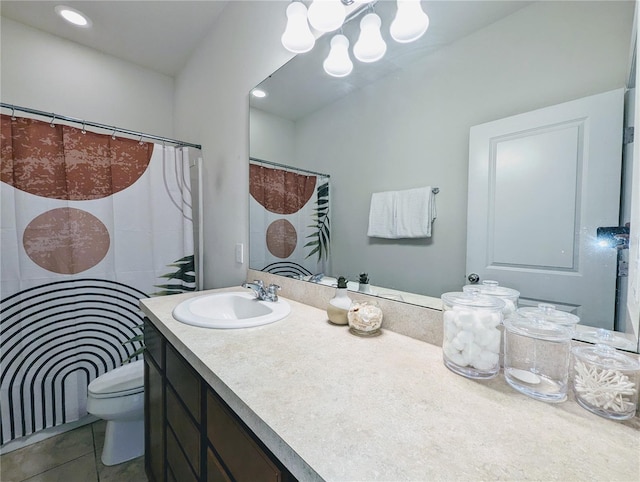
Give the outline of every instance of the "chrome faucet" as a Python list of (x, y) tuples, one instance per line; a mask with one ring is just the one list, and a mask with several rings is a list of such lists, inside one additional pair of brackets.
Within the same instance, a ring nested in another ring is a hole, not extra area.
[(309, 281), (315, 283), (319, 283), (324, 277), (324, 273), (319, 273), (312, 275), (309, 279)]
[(242, 285), (243, 288), (249, 288), (253, 290), (256, 296), (256, 299), (263, 301), (277, 302), (278, 300), (277, 291), (281, 289), (280, 285), (270, 284), (265, 290), (264, 284), (262, 280), (254, 280), (253, 283), (244, 282)]

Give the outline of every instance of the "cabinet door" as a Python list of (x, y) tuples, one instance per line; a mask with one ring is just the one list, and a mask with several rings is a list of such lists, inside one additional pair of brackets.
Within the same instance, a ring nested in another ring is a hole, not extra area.
[(270, 460), (270, 456), (260, 447), (249, 433), (234, 416), (213, 391), (207, 390), (207, 435), (210, 442), (228, 469), (234, 480), (258, 482), (264, 481), (275, 482), (282, 480), (282, 474), (278, 467)]
[(164, 453), (165, 441), (163, 399), (163, 384), (162, 375), (152, 362), (145, 356), (145, 390), (144, 394), (145, 398), (145, 466), (148, 477), (153, 482), (161, 482), (165, 480), (164, 475)]
[(195, 482), (199, 480), (194, 473), (183, 451), (172, 430), (169, 427), (166, 432), (167, 436), (167, 464), (169, 469), (179, 482)]
[(224, 469), (219, 461), (210, 447), (207, 447), (207, 482), (231, 482), (231, 480)]

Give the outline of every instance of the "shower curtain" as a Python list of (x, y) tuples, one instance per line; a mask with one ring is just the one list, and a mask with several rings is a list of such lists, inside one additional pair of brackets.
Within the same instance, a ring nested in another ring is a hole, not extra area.
[(298, 172), (295, 168), (274, 168), (250, 162), (250, 266), (255, 269), (291, 277), (295, 277), (328, 272), (330, 259), (330, 216), (329, 177), (321, 175), (309, 175)]
[(188, 150), (89, 132), (82, 129), (25, 118), (1, 115), (1, 275), (0, 366), (1, 444), (49, 427), (77, 420), (86, 414), (87, 385), (95, 378), (120, 365), (140, 348), (141, 343), (129, 341), (141, 332), (142, 315), (138, 307), (139, 298), (195, 290), (194, 249)]

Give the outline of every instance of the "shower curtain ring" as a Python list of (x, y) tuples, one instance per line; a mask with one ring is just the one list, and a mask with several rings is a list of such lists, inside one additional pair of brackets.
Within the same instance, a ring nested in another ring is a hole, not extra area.
[(142, 145), (143, 143), (143, 136), (141, 135), (139, 140), (139, 144)]
[(116, 130), (114, 129), (112, 136), (111, 135), (112, 140), (116, 140)]
[(85, 123), (85, 121), (82, 121), (82, 128), (81, 130), (82, 134), (86, 134)]
[(16, 108), (12, 107), (11, 118), (12, 121), (15, 121), (16, 120), (15, 113), (15, 109)]
[(55, 124), (54, 123), (56, 118), (56, 114), (52, 114), (52, 118), (50, 123), (50, 127), (54, 128), (55, 126)]

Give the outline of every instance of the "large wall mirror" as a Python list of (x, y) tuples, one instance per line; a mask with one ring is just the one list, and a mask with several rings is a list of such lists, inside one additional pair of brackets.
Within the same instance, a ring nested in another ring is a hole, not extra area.
[[(330, 192), (331, 254), (308, 272), (321, 272), (327, 280), (343, 275), (356, 284), (359, 273), (366, 272), (377, 294), (429, 305), (444, 292), (461, 290), (468, 278), (467, 247), (477, 241), (467, 233), (469, 198), (470, 131), (472, 127), (607, 92), (619, 91), (620, 116), (633, 114), (635, 48), (634, 1), (454, 1), (422, 1), (431, 21), (428, 32), (413, 44), (395, 44), (388, 33), (396, 2), (378, 1), (374, 8), (383, 20), (382, 32), (388, 47), (385, 57), (375, 64), (363, 64), (354, 59), (354, 71), (345, 78), (332, 78), (322, 70), (331, 35), (320, 37), (312, 51), (295, 57), (258, 86), (268, 94), (263, 98), (250, 97), (250, 156), (260, 165), (278, 164), (301, 175), (326, 174)], [(440, 188), (435, 198), (437, 214), (430, 237), (413, 239), (387, 239), (367, 237), (371, 193), (410, 189), (425, 186)], [(602, 268), (609, 273), (615, 298), (590, 296), (599, 313), (561, 300), (545, 299), (580, 315), (584, 325), (614, 329), (634, 340), (624, 347), (637, 350), (638, 320), (630, 319), (616, 303), (625, 296), (626, 278), (618, 276), (619, 262), (628, 258), (628, 250), (603, 247)], [(623, 119), (619, 119), (620, 159), (610, 160), (620, 200), (614, 212), (599, 220), (601, 226), (620, 226), (630, 221), (631, 188), (627, 181), (633, 162), (631, 148), (622, 144)], [(552, 209), (533, 219), (517, 220), (542, 233), (549, 228), (558, 214)], [(250, 250), (262, 250), (264, 231), (251, 211)], [(526, 305), (541, 300), (499, 274), (491, 278), (521, 291)], [(344, 26), (344, 34), (353, 42), (358, 38), (358, 17)], [(251, 255), (250, 268), (263, 271), (268, 264)], [(570, 174), (551, 165), (545, 175), (565, 177)], [(509, 206), (514, 220), (518, 215), (519, 205)], [(586, 192), (576, 195), (585, 210)], [(541, 189), (534, 195), (546, 200), (548, 193)], [(583, 235), (596, 239), (595, 229)], [(546, 237), (551, 244), (555, 235), (550, 231)], [(580, 256), (592, 256), (581, 248)]]

